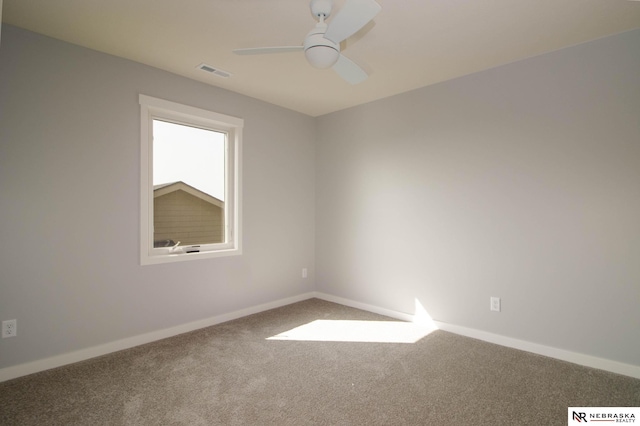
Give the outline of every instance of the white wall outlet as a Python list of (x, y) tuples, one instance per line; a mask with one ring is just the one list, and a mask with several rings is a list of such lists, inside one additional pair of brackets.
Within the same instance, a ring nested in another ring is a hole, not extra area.
[(17, 336), (17, 319), (12, 319), (14, 320), (10, 320), (2, 321), (2, 338), (14, 337)]
[(307, 278), (308, 274), (308, 272), (307, 268), (303, 268), (302, 271), (302, 278)]
[(501, 301), (499, 297), (491, 297), (490, 300), (490, 310), (493, 311), (500, 312), (501, 310)]

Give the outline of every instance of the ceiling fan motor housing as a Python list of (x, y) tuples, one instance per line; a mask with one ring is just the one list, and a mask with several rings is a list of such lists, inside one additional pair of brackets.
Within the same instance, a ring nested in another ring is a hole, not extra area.
[(305, 38), (303, 46), (304, 48), (305, 55), (310, 64), (316, 68), (323, 69), (332, 67), (337, 61), (340, 55), (340, 49), (339, 45), (323, 37), (328, 25), (323, 23), (319, 23)]

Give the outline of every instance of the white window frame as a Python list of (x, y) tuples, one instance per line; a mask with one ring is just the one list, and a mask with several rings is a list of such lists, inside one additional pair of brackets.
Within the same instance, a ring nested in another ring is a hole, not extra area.
[[(241, 243), (242, 239), (241, 226), (241, 176), (242, 132), (244, 121), (239, 118), (140, 94), (139, 101), (141, 108), (141, 167), (140, 192), (141, 196), (140, 213), (140, 264), (145, 265), (229, 256), (242, 254)], [(170, 247), (153, 248), (153, 233), (154, 216), (153, 201), (153, 123), (154, 119), (226, 133), (227, 137), (225, 212), (225, 243), (203, 244), (198, 246)]]

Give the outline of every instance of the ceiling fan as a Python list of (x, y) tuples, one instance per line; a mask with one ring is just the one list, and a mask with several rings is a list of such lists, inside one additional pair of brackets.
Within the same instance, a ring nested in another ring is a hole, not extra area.
[(248, 55), (278, 53), (298, 51), (304, 51), (306, 58), (312, 66), (322, 69), (332, 67), (343, 79), (352, 84), (357, 84), (363, 81), (368, 77), (366, 72), (358, 65), (340, 53), (340, 43), (357, 32), (373, 19), (382, 8), (375, 0), (349, 0), (328, 24), (324, 22), (332, 12), (333, 0), (311, 0), (310, 5), (312, 14), (318, 19), (318, 23), (306, 36), (302, 45), (298, 46), (288, 46), (236, 49), (233, 52), (239, 55)]

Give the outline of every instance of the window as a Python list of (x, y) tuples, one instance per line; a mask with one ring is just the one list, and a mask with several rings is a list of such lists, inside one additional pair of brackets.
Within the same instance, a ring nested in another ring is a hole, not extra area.
[(152, 264), (241, 254), (240, 191), (240, 174), (242, 119), (228, 116), (140, 94), (141, 119), (141, 264)]

